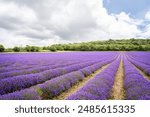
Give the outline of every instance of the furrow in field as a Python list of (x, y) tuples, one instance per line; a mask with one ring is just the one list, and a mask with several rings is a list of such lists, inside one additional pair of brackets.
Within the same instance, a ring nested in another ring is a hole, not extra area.
[[(60, 64), (56, 64), (48, 66), (47, 64), (47, 66), (32, 68), (24, 70), (15, 70), (10, 72), (0, 73), (0, 80), (7, 78), (18, 76), (32, 74), (36, 74), (41, 73), (48, 70), (52, 70), (58, 68), (60, 68), (73, 65), (77, 65), (85, 63), (89, 63), (92, 61), (87, 61), (87, 60), (83, 62), (82, 59), (81, 61), (75, 62), (69, 62), (61, 64), (59, 63)], [(101, 61), (105, 60), (103, 59), (101, 60), (95, 61), (95, 63)]]
[(120, 55), (117, 60), (113, 61), (108, 67), (104, 69), (100, 72), (92, 79), (86, 83), (83, 87), (76, 92), (66, 98), (68, 100), (104, 100), (109, 99), (110, 94), (112, 87), (114, 83), (114, 78), (116, 73), (119, 66), (120, 60)]
[(27, 69), (25, 70), (17, 70), (9, 72), (1, 73), (0, 74), (0, 80), (3, 79), (10, 77), (18, 76), (30, 74), (34, 74), (46, 71), (46, 70), (50, 70), (58, 68), (61, 68), (67, 66), (76, 64), (80, 64), (82, 62), (78, 63), (80, 62), (71, 62), (73, 63), (69, 62), (71, 63), (67, 62), (69, 63), (61, 64), (50, 65), (48, 66), (49, 65), (45, 66), (39, 67)]
[(109, 64), (103, 66), (102, 67), (89, 76), (86, 77), (76, 84), (69, 89), (57, 96), (51, 99), (56, 100), (64, 100), (65, 99), (72, 94), (76, 92), (81, 88), (90, 80), (95, 77), (95, 76), (109, 65)]
[(145, 53), (141, 52), (143, 53), (137, 52), (129, 52), (131, 53), (127, 52), (126, 53), (127, 57), (128, 57), (138, 62), (142, 63), (146, 65), (150, 65), (150, 60), (149, 62), (150, 55), (149, 57), (148, 53)]
[[(54, 78), (71, 72), (76, 71), (90, 65), (98, 63), (96, 62), (88, 62), (86, 63), (77, 64), (73, 65), (67, 66), (60, 68), (52, 69), (44, 71), (39, 73), (33, 74), (21, 75), (8, 78), (0, 80), (1, 81), (0, 84), (1, 85), (0, 90), (0, 94), (2, 95), (4, 94), (13, 92), (19, 90), (30, 87), (34, 85), (42, 83), (48, 80), (50, 80)], [(8, 85), (6, 88), (6, 84)]]
[(146, 80), (140, 72), (132, 65), (130, 61), (126, 60), (128, 59), (124, 57), (123, 64), (124, 62), (124, 73), (125, 77), (124, 82), (124, 86), (126, 94), (126, 98), (124, 99), (131, 100), (149, 100), (150, 98), (150, 92), (149, 88), (150, 86), (150, 82)]
[(85, 67), (77, 71), (74, 71), (70, 73), (59, 76), (53, 79), (47, 81), (41, 84), (38, 84), (29, 88), (28, 88), (18, 91), (11, 93), (10, 93), (0, 96), (0, 99), (13, 99), (17, 100), (24, 99), (51, 99), (56, 96), (67, 90), (71, 87), (79, 82), (87, 76), (88, 76), (98, 69), (105, 65), (111, 63), (109, 62), (113, 62), (109, 60), (105, 60), (105, 61), (98, 63), (94, 64), (90, 66)]
[(143, 77), (149, 81), (150, 81), (150, 76), (148, 75), (143, 71), (139, 68), (133, 64), (131, 63), (143, 76)]
[(143, 63), (136, 60), (132, 59), (131, 58), (127, 56), (127, 58), (132, 64), (140, 69), (146, 74), (150, 76), (150, 65), (146, 64)]
[(111, 94), (110, 99), (115, 100), (123, 100), (125, 98), (124, 83), (124, 72), (122, 59), (119, 66), (119, 67), (114, 80), (114, 83)]

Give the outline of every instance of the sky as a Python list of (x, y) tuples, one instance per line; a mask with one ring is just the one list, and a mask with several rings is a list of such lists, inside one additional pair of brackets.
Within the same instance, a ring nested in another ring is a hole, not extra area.
[(107, 10), (109, 14), (113, 13), (118, 14), (121, 12), (126, 12), (128, 14), (132, 14), (130, 15), (134, 18), (143, 18), (145, 17), (145, 13), (150, 10), (150, 0), (104, 0), (104, 6)]
[(150, 0), (0, 0), (0, 44), (2, 44), (6, 47), (22, 46), (31, 45), (41, 46), (45, 46), (57, 43), (67, 43), (82, 42), (99, 40), (116, 39), (142, 38), (150, 38)]

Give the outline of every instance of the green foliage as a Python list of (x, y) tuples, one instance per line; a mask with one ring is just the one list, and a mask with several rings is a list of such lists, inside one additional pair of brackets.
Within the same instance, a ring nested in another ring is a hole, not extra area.
[(12, 48), (7, 48), (6, 47), (5, 52), (13, 52)]
[(4, 46), (0, 44), (0, 52), (4, 52), (5, 50)]
[(49, 50), (53, 52), (57, 51), (57, 47), (56, 49), (55, 45), (51, 45), (53, 46), (48, 47)]
[(25, 48), (26, 51), (29, 52), (39, 52), (40, 48), (36, 46), (31, 46), (27, 45)]
[(40, 47), (27, 45), (26, 47), (14, 47), (13, 49), (9, 48), (5, 49), (3, 45), (0, 45), (0, 52), (13, 52), (11, 51), (18, 52), (45, 52), (49, 51), (53, 52), (60, 51), (150, 51), (150, 39), (130, 39), (126, 40), (126, 39), (119, 40), (115, 40), (109, 39), (109, 40), (86, 42), (78, 43), (60, 44), (56, 44), (49, 46)]
[(132, 39), (124, 40), (126, 39), (119, 40), (115, 40), (109, 39), (111, 40), (102, 41), (98, 41), (78, 43), (68, 44), (55, 44), (49, 47), (49, 50), (52, 51), (57, 51), (55, 50), (60, 51), (64, 50), (67, 51), (149, 51), (150, 49), (150, 39)]
[(21, 48), (19, 47), (14, 47), (13, 50), (15, 52), (20, 52), (21, 50)]

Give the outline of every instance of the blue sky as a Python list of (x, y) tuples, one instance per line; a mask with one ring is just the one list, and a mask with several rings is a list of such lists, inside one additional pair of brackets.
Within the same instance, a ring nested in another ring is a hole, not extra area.
[(138, 18), (144, 18), (145, 14), (149, 9), (150, 11), (150, 0), (104, 0), (104, 6), (107, 10), (109, 14), (113, 13), (117, 14), (124, 11), (125, 12), (128, 14), (130, 14), (131, 17)]

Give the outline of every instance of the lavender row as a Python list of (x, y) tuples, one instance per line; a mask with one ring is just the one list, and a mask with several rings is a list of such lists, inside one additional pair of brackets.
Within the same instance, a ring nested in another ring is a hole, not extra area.
[(128, 60), (133, 64), (139, 68), (143, 71), (148, 75), (150, 76), (150, 65), (147, 65), (132, 59), (128, 57)]
[[(9, 99), (13, 100), (14, 98), (14, 100), (19, 99), (17, 100), (25, 99), (25, 100), (29, 99), (33, 100), (34, 99), (41, 99), (39, 98), (40, 96), (44, 99), (52, 97), (53, 95), (57, 95), (59, 93), (57, 92), (61, 90), (63, 91), (70, 87), (70, 82), (73, 83), (73, 82), (81, 79), (85, 77), (84, 76), (83, 73), (79, 71), (74, 71), (76, 72), (69, 73), (65, 75), (58, 77), (54, 79), (50, 80), (50, 82), (43, 83), (41, 86), (41, 84), (37, 85), (35, 89), (33, 89), (31, 88), (19, 91), (18, 91), (4, 95), (0, 96), (1, 101), (3, 99), (7, 99), (5, 100)], [(30, 96), (31, 91), (32, 92), (34, 93), (34, 96)], [(67, 83), (67, 85), (64, 85), (64, 83)], [(29, 95), (27, 99), (26, 95)], [(72, 77), (72, 81), (70, 80)], [(45, 91), (50, 90), (47, 92)], [(61, 85), (61, 89), (60, 87)]]
[(87, 76), (91, 74), (98, 69), (104, 65), (110, 63), (108, 62), (112, 62), (108, 59), (109, 60), (104, 60), (103, 62), (97, 63), (93, 65), (89, 66), (79, 70), (80, 71), (75, 71), (61, 76), (57, 77), (56, 78), (45, 82), (45, 83), (34, 86), (34, 88), (30, 88), (19, 91), (18, 91), (11, 93), (0, 96), (1, 101), (2, 100), (4, 99), (19, 100), (23, 100), (32, 99), (30, 100), (36, 99), (34, 100), (41, 99), (50, 99), (55, 96), (58, 95), (64, 91), (68, 89), (75, 84)]
[(57, 63), (60, 64), (66, 63), (70, 61), (78, 62), (83, 61), (89, 61), (93, 60), (94, 61), (100, 59), (98, 58), (102, 58), (117, 55), (117, 52), (111, 52), (107, 53), (103, 52), (93, 52), (95, 53), (89, 52), (66, 52), (62, 53), (33, 53), (15, 54), (1, 54), (0, 57), (0, 73), (8, 72), (11, 71), (24, 69), (23, 70), (30, 68), (34, 68), (47, 65), (53, 65)]
[(63, 64), (57, 64), (48, 66), (44, 66), (40, 67), (27, 69), (23, 70), (15, 70), (10, 72), (0, 73), (0, 80), (3, 79), (8, 78), (6, 77), (11, 77), (20, 75), (29, 74), (33, 74), (41, 72), (52, 69), (54, 69), (67, 66), (70, 65), (77, 64), (81, 64), (78, 62), (71, 62), (69, 63), (70, 62)]
[[(4, 64), (8, 64), (9, 65), (5, 66), (1, 69), (0, 68), (0, 73), (2, 73), (12, 71), (15, 69), (17, 70), (31, 68), (35, 68), (40, 66), (53, 65), (57, 62), (56, 61), (60, 63), (61, 65), (61, 62), (64, 62), (65, 64), (66, 60), (64, 59), (60, 60), (55, 54), (44, 53), (40, 54), (42, 53), (37, 54), (39, 53), (31, 53), (33, 54), (29, 53), (24, 53), (26, 54), (8, 54), (0, 55), (0, 59), (1, 61), (0, 65), (3, 66)], [(62, 58), (65, 58), (65, 56), (63, 57), (62, 55)], [(55, 57), (55, 59), (52, 58)]]
[(82, 65), (84, 64), (84, 65), (89, 63), (93, 64), (104, 60), (107, 58), (101, 58), (103, 59), (92, 61), (88, 61), (84, 60), (84, 63), (82, 60), (77, 62), (74, 61), (69, 63), (70, 62), (62, 64), (57, 64), (50, 66), (45, 67), (41, 67), (37, 68), (39, 67), (33, 69), (33, 68), (25, 70), (16, 70), (16, 72), (13, 71), (11, 72), (0, 73), (0, 80), (3, 80), (5, 78), (15, 78), (20, 75), (20, 77), (26, 75), (28, 75), (32, 74), (36, 75), (36, 73), (40, 73), (40, 72), (42, 73), (46, 72), (46, 73), (51, 71), (49, 70), (56, 70), (58, 69), (59, 71), (59, 68), (67, 67), (67, 68), (69, 71), (68, 67), (71, 68), (68, 66), (73, 66), (73, 67)]
[(134, 60), (142, 63), (150, 66), (150, 52), (126, 52), (126, 55), (132, 59)]
[[(34, 60), (33, 62), (31, 59), (32, 63), (28, 63), (28, 62), (23, 60), (22, 63), (17, 62), (13, 65), (5, 67), (1, 67), (0, 72), (0, 74), (12, 72), (15, 72), (19, 70), (21, 71), (22, 70), (34, 69), (38, 67), (44, 67), (53, 66), (57, 64), (62, 64), (70, 62), (72, 62), (71, 60), (69, 61), (70, 60), (66, 61), (67, 60), (60, 61), (54, 60), (56, 61), (52, 60), (54, 61), (50, 60), (48, 61), (42, 60), (45, 61), (41, 63), (41, 62), (36, 63), (36, 61), (34, 64)], [(77, 61), (73, 60), (75, 61), (73, 62), (79, 62)]]
[(26, 90), (17, 91), (13, 93), (11, 93), (4, 95), (0, 95), (0, 100), (39, 100), (42, 98), (40, 97), (38, 92), (32, 89), (24, 89)]
[(66, 99), (70, 100), (105, 100), (109, 98), (109, 95), (112, 87), (114, 83), (114, 78), (119, 66), (120, 60), (120, 58), (118, 59), (112, 63), (106, 68), (101, 72), (98, 74), (84, 86), (78, 91), (74, 94), (73, 94)]
[[(29, 87), (45, 81), (49, 80), (53, 78), (70, 72), (81, 68), (81, 67), (85, 67), (87, 63), (82, 64), (78, 65), (80, 66), (76, 65), (77, 66), (73, 65), (69, 66), (70, 67), (58, 68), (50, 70), (46, 70), (46, 71), (34, 74), (30, 74), (17, 76), (11, 77), (9, 79), (9, 77), (5, 79), (2, 79), (0, 83), (0, 92), (1, 96), (3, 94), (10, 93), (15, 91), (20, 90), (24, 88), (28, 88)], [(93, 64), (93, 62), (89, 63), (88, 62), (88, 66), (90, 64)]]
[(10, 77), (21, 75), (28, 74), (33, 74), (41, 72), (52, 69), (63, 67), (70, 65), (77, 64), (79, 64), (83, 62), (91, 62), (89, 61), (85, 61), (87, 60), (81, 61), (83, 60), (76, 62), (77, 61), (73, 61), (65, 63), (60, 63), (62, 64), (58, 63), (60, 64), (48, 65), (40, 67), (33, 68), (21, 70), (14, 70), (10, 72), (8, 72), (0, 73), (0, 80), (5, 78)]
[[(76, 71), (83, 68), (91, 65), (99, 63), (97, 62), (99, 61), (95, 61), (91, 62), (86, 62), (81, 64), (68, 66), (62, 68), (58, 68), (50, 70), (49, 70), (42, 72), (34, 74), (30, 74), (26, 75), (16, 76), (4, 79), (1, 80), (0, 85), (0, 94), (2, 95), (4, 94), (13, 92), (19, 90), (30, 87), (37, 84), (42, 83), (46, 81), (61, 75), (72, 72), (72, 71)], [(114, 58), (109, 58), (108, 57), (109, 61), (113, 61)]]
[(62, 76), (61, 78), (61, 76), (56, 79), (51, 80), (53, 81), (48, 81), (41, 86), (40, 85), (40, 90), (41, 90), (43, 94), (42, 97), (44, 99), (50, 99), (60, 94), (71, 87), (72, 86), (74, 85), (87, 76), (91, 74), (95, 71), (100, 68), (104, 65), (109, 63), (111, 61), (107, 60), (105, 61), (104, 61), (100, 63), (95, 64), (91, 66), (89, 66), (80, 70), (76, 73), (75, 72), (69, 76), (69, 74), (65, 75), (67, 76)]
[[(45, 66), (54, 65), (54, 62), (52, 65), (52, 63), (38, 64), (30, 64), (25, 61), (23, 62), (25, 63), (21, 63), (17, 62), (14, 64), (10, 66), (5, 67), (1, 67), (0, 71), (0, 75), (2, 73), (10, 72), (11, 71), (12, 72), (18, 70), (25, 70), (34, 68), (38, 67), (42, 66), (40, 67)], [(0, 65), (3, 66), (3, 64)]]
[(123, 61), (124, 67), (124, 75), (125, 77), (124, 82), (124, 86), (126, 93), (126, 99), (129, 100), (144, 100), (148, 99), (149, 101), (150, 97), (150, 82), (149, 82), (145, 79), (144, 78), (136, 69), (125, 57)]

